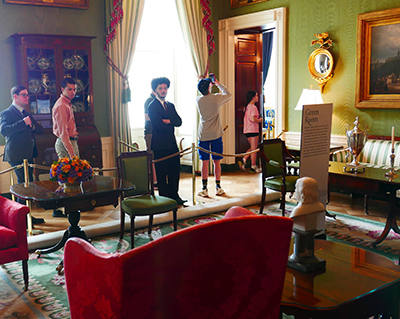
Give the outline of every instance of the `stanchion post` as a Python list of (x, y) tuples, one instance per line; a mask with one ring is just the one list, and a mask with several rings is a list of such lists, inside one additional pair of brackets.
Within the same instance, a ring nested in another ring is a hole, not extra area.
[[(10, 180), (11, 186), (14, 185), (14, 177), (13, 173), (14, 175), (14, 170), (12, 170), (10, 174)], [(13, 201), (15, 201), (15, 197), (12, 193), (11, 197)]]
[[(27, 199), (26, 204), (29, 208), (29, 212), (27, 216), (27, 220), (28, 232), (29, 236), (32, 236), (33, 234), (32, 222), (31, 211), (31, 201)], [(26, 159), (23, 160), (24, 168), (24, 179), (25, 183), (24, 184), (26, 188), (29, 184), (29, 173), (28, 160)]]
[(195, 194), (196, 190), (195, 189), (195, 156), (196, 152), (195, 143), (192, 143), (192, 201), (193, 205), (196, 205)]

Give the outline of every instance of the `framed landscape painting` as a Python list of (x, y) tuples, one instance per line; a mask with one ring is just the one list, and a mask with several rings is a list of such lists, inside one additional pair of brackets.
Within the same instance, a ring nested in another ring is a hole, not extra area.
[(89, 0), (4, 0), (5, 5), (6, 4), (10, 4), (31, 5), (37, 5), (44, 6), (61, 7), (67, 8), (84, 9), (88, 9), (89, 7)]
[(252, 4), (268, 1), (269, 0), (231, 0), (231, 6), (232, 8), (236, 8)]
[(362, 14), (358, 15), (357, 34), (357, 61), (356, 94), (356, 108), (385, 108), (389, 109), (400, 108), (400, 8)]

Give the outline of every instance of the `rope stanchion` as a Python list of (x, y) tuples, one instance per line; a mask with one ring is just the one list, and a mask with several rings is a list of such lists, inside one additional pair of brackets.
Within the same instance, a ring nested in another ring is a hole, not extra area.
[(49, 170), (50, 170), (51, 167), (44, 166), (36, 164), (29, 164), (29, 166), (36, 169)]
[[(187, 151), (191, 149), (191, 147), (190, 147), (188, 148), (187, 148), (183, 150), (167, 156), (162, 158), (157, 159), (152, 161), (154, 164), (162, 161), (173, 157), (176, 156), (180, 155)], [(186, 155), (185, 153), (184, 155)]]
[(195, 167), (194, 167), (196, 151), (195, 143), (192, 143), (192, 151), (191, 149), (192, 157), (192, 201), (193, 205), (196, 205), (195, 195), (196, 191), (195, 174)]
[(246, 153), (234, 154), (223, 154), (210, 151), (203, 148), (199, 146), (197, 146), (197, 148), (204, 152), (214, 155), (228, 157), (242, 157), (246, 155), (250, 155), (259, 151), (259, 148), (256, 148), (258, 149)]
[(14, 166), (4, 170), (0, 172), (0, 175), (6, 173), (7, 173), (16, 169), (19, 169), (23, 167), (23, 164), (19, 164), (19, 165)]
[[(31, 211), (32, 206), (30, 200), (27, 200), (25, 204), (28, 206), (29, 210), (29, 212), (27, 216), (27, 224), (28, 232), (29, 236), (33, 236), (33, 229)], [(25, 187), (28, 187), (29, 183), (29, 168), (28, 159), (24, 159), (23, 161), (24, 173), (24, 183)]]
[(136, 151), (139, 151), (139, 149), (126, 143), (126, 142), (119, 140), (119, 143), (127, 147)]
[(118, 169), (115, 167), (111, 168), (102, 168), (104, 169), (93, 168), (93, 171), (97, 173), (98, 172), (104, 172), (111, 171), (115, 171)]

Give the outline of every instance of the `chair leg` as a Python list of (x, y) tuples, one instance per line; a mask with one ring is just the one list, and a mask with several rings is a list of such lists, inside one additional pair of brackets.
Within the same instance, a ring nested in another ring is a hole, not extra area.
[(120, 204), (120, 222), (121, 220), (120, 229), (120, 239), (124, 238), (123, 237), (124, 232), (125, 218), (125, 213), (122, 208), (122, 201)]
[(131, 216), (131, 249), (135, 248), (134, 247), (134, 242), (135, 226), (135, 216)]
[(27, 291), (28, 289), (29, 282), (28, 265), (28, 260), (26, 259), (27, 260), (22, 260), (23, 277), (24, 279), (24, 291)]
[(370, 196), (366, 195), (364, 197), (364, 207), (365, 215), (369, 215), (368, 210), (369, 197)]
[(266, 192), (266, 188), (264, 187), (263, 186), (262, 193), (260, 208), (260, 212), (258, 213), (262, 214), (263, 212), (264, 207), (265, 203)]
[(282, 216), (285, 217), (285, 205), (286, 197), (285, 195), (287, 194), (283, 193), (282, 194), (282, 199), (281, 203), (282, 209)]
[(174, 231), (178, 230), (177, 229), (177, 208), (176, 208), (174, 209), (173, 210), (173, 219)]
[(149, 215), (149, 219), (148, 232), (149, 236), (151, 234), (153, 222), (153, 215)]

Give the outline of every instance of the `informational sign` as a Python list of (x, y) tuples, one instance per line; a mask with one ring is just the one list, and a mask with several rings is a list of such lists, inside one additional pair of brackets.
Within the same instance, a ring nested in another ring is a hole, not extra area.
[(300, 164), (300, 177), (312, 177), (318, 182), (320, 202), (326, 206), (327, 197), (329, 162), (331, 131), (333, 103), (331, 103), (321, 104), (303, 105), (302, 118), (301, 143)]

